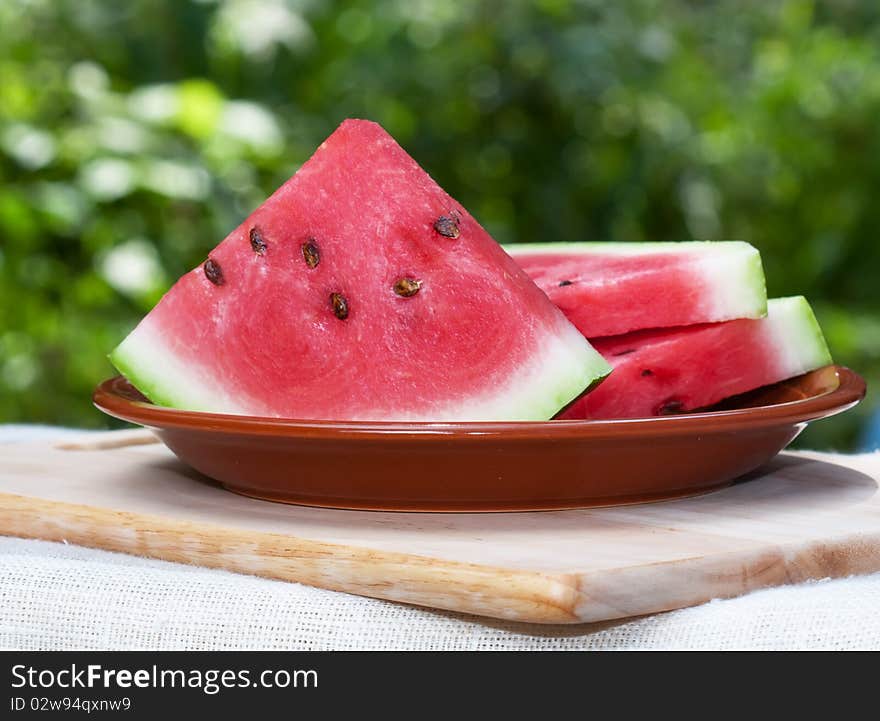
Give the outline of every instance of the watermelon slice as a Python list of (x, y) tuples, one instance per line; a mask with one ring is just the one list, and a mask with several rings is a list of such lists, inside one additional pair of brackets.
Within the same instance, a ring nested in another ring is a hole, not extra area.
[(620, 334), (648, 328), (670, 327), (743, 318), (760, 318), (766, 314), (765, 281), (759, 252), (746, 242), (721, 242), (615, 243), (542, 243), (509, 245), (505, 248), (585, 336), (589, 338)]
[(210, 253), (205, 263), (183, 276), (111, 355), (112, 362), (150, 400), (167, 406), (202, 411), (307, 419), (394, 420), (546, 420), (610, 371), (609, 365), (462, 206), (444, 192), (378, 124), (350, 119), (342, 123), (302, 168)]
[(677, 413), (710, 406), (725, 398), (792, 377), (829, 364), (831, 358), (820, 328), (807, 301), (799, 296), (768, 301), (768, 317), (757, 320), (745, 319), (673, 329), (638, 332), (594, 341), (595, 346), (615, 368), (611, 376), (591, 394), (578, 400), (559, 416), (568, 419), (645, 417)]

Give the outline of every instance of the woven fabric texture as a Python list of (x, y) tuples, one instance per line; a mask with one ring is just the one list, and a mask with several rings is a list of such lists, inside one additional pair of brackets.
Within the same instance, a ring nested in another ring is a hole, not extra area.
[(630, 620), (599, 624), (553, 627), (508, 623), (419, 608), (271, 580), (47, 542), (0, 538), (0, 649), (118, 649), (451, 650), (704, 649), (880, 649), (880, 574), (770, 589), (729, 600), (719, 600), (693, 608)]

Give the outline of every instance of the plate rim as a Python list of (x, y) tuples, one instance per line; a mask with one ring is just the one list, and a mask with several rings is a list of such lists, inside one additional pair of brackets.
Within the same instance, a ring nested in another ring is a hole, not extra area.
[(803, 423), (846, 411), (864, 398), (867, 384), (859, 374), (845, 366), (830, 364), (810, 372), (832, 369), (839, 381), (837, 387), (814, 396), (768, 405), (656, 417), (589, 420), (428, 422), (307, 420), (226, 414), (181, 410), (126, 398), (117, 390), (121, 382), (133, 387), (125, 377), (117, 374), (97, 385), (92, 397), (95, 407), (112, 417), (159, 430), (167, 428), (218, 433), (276, 436), (359, 437), (380, 436), (386, 440), (393, 436), (449, 440), (450, 436), (461, 438), (509, 437), (536, 438), (551, 436), (559, 438), (609, 436), (637, 432), (647, 435), (661, 435), (761, 427), (783, 423)]

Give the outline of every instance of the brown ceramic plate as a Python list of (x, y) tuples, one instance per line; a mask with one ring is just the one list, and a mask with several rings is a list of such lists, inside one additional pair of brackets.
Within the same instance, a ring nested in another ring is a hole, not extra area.
[(844, 366), (830, 366), (726, 402), (723, 409), (656, 418), (587, 421), (421, 423), (307, 421), (189, 412), (149, 404), (122, 376), (103, 382), (93, 394), (96, 406), (109, 415), (151, 428), (182, 461), (235, 492), (273, 501), (341, 508), (430, 511), (498, 511), (561, 509), (651, 501), (696, 494), (720, 487), (765, 463), (792, 441), (810, 421), (840, 413), (856, 404), (865, 395), (865, 380)]

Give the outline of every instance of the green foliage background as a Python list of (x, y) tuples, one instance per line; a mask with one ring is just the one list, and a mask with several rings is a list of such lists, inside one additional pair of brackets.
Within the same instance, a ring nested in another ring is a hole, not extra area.
[[(109, 423), (88, 404), (92, 387), (112, 371), (104, 356), (177, 278), (301, 164), (344, 116), (377, 119), (502, 242), (526, 240), (738, 238), (752, 241), (763, 253), (771, 295), (804, 293), (813, 301), (836, 358), (880, 380), (880, 245), (875, 235), (880, 219), (880, 4), (869, 0), (808, 1), (566, 0), (467, 2), (448, 0), (381, 0), (371, 3), (312, 0), (4, 0), (0, 13), (0, 422), (35, 421), (93, 426)], [(858, 412), (812, 427), (802, 442), (814, 446), (851, 448), (873, 398)]]

